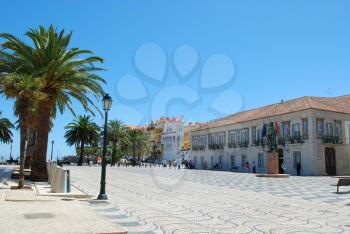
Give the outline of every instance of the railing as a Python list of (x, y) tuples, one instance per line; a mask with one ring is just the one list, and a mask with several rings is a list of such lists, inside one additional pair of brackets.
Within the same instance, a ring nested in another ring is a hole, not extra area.
[(192, 150), (194, 151), (205, 150), (205, 146), (203, 145), (199, 146), (192, 146)]
[(228, 148), (237, 148), (237, 144), (235, 143), (228, 143)]
[(278, 140), (278, 144), (284, 146), (286, 144), (303, 144), (305, 141), (305, 137), (301, 135), (300, 136), (286, 137), (279, 137)]
[(224, 148), (224, 144), (209, 144), (208, 147), (210, 149), (215, 149), (213, 150), (218, 149), (223, 149)]
[(322, 138), (324, 144), (341, 144), (343, 143), (341, 138), (337, 136), (324, 136), (323, 139)]

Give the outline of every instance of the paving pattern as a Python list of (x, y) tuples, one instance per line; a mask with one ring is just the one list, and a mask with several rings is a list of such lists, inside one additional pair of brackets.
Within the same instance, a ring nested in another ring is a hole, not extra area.
[[(292, 177), (288, 179), (257, 178), (251, 174), (210, 171), (167, 169), (159, 168), (113, 168), (107, 167), (107, 193), (109, 197), (109, 202), (90, 203), (97, 212), (115, 223), (128, 229), (130, 233), (253, 233), (350, 233), (350, 194), (347, 187), (340, 188), (345, 192), (339, 195), (335, 193), (336, 188), (330, 185), (336, 183), (336, 179), (325, 177)], [(70, 167), (73, 184), (88, 192), (97, 196), (99, 191), (100, 167)]]

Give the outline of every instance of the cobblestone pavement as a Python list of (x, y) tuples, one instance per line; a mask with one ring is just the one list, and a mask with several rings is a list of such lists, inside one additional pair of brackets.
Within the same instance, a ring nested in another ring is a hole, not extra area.
[[(92, 203), (97, 212), (116, 223), (127, 228), (130, 233), (350, 233), (350, 193), (346, 192), (339, 195), (335, 193), (336, 187), (330, 185), (336, 183), (336, 179), (325, 177), (292, 177), (288, 179), (257, 178), (251, 174), (210, 171), (165, 169), (161, 168), (113, 168), (107, 167), (107, 192), (110, 203)], [(99, 191), (99, 185), (100, 167), (70, 167), (73, 184), (77, 185), (86, 191), (97, 196)], [(348, 192), (347, 187), (340, 189)]]

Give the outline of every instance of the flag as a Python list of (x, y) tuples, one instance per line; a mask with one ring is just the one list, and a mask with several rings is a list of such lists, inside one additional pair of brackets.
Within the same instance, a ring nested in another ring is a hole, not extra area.
[(267, 135), (267, 131), (265, 123), (263, 126), (262, 133), (262, 138), (263, 138)]
[(279, 133), (279, 126), (277, 120), (275, 123), (275, 133), (277, 137)]

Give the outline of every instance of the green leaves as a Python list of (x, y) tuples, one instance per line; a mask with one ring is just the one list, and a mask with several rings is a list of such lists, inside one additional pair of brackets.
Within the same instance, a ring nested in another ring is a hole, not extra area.
[(66, 143), (70, 146), (74, 145), (78, 145), (82, 143), (87, 144), (93, 144), (99, 141), (100, 134), (99, 136), (100, 129), (96, 123), (94, 123), (90, 116), (84, 115), (80, 116), (78, 116), (74, 121), (68, 124), (65, 128), (67, 130), (65, 134)]
[[(93, 55), (93, 52), (89, 50), (82, 50), (78, 48), (69, 48), (72, 32), (66, 34), (63, 30), (59, 31), (52, 25), (47, 28), (41, 26), (36, 29), (30, 29), (24, 34), (31, 40), (31, 44), (27, 44), (11, 34), (7, 33), (0, 33), (0, 37), (6, 41), (1, 45), (0, 56), (0, 83), (3, 77), (16, 74), (20, 79), (28, 76), (32, 77), (36, 81), (33, 83), (40, 83), (40, 92), (46, 95), (40, 95), (47, 100), (40, 100), (41, 105), (51, 105), (52, 109), (58, 108), (61, 113), (67, 108), (73, 112), (72, 103), (72, 98), (81, 103), (85, 110), (94, 115), (96, 111), (100, 113), (99, 109), (94, 103), (100, 99), (104, 93), (101, 84), (106, 83), (103, 78), (94, 73), (104, 69), (95, 66), (94, 63), (102, 63), (103, 59)], [(10, 92), (3, 91), (5, 95), (10, 94)], [(57, 112), (54, 109), (52, 113)], [(33, 98), (32, 101), (37, 101)]]
[[(10, 142), (12, 138), (12, 134), (11, 129), (15, 127), (14, 126), (9, 120), (10, 119), (4, 118), (0, 118), (0, 142), (7, 143), (9, 143)], [(2, 114), (2, 112), (0, 112), (0, 117)]]

